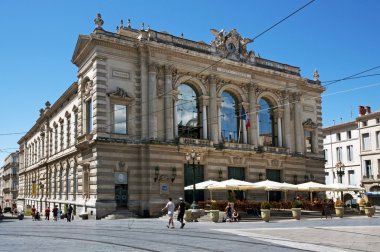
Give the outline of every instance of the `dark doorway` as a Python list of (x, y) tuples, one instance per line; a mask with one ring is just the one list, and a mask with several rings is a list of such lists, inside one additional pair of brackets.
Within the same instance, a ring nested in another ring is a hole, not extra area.
[[(244, 181), (245, 179), (245, 168), (241, 167), (228, 167), (228, 179), (235, 179)], [(235, 191), (237, 190), (229, 192), (229, 197), (230, 199), (231, 194), (235, 201), (236, 200), (244, 200), (244, 192), (242, 191)]]
[[(271, 169), (267, 169), (266, 171), (266, 175), (267, 179), (273, 181), (277, 182), (281, 182), (281, 171), (279, 170)], [(280, 201), (281, 199), (281, 192), (279, 191), (270, 191), (269, 194), (269, 201)]]
[(127, 207), (128, 205), (128, 185), (126, 184), (115, 184), (115, 200), (118, 208), (119, 207)]
[[(193, 165), (191, 162), (189, 165), (185, 164), (185, 173), (184, 182), (185, 186), (192, 185), (193, 185)], [(204, 180), (204, 175), (203, 166), (195, 163), (194, 165), (195, 179), (195, 183), (203, 182)], [(186, 190), (185, 193), (185, 201), (191, 204), (193, 201), (193, 191), (191, 190)], [(204, 201), (204, 190), (196, 190), (195, 195), (197, 201)]]

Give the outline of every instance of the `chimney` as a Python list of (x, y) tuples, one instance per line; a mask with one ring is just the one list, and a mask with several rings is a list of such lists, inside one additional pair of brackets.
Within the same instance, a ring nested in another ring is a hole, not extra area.
[(371, 107), (369, 106), (364, 107), (366, 108), (366, 115), (371, 113)]
[(363, 106), (359, 106), (359, 116), (365, 115), (366, 111), (365, 107)]

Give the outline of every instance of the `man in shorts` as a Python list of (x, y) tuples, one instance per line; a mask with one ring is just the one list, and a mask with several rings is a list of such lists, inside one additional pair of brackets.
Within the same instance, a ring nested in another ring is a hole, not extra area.
[(166, 205), (161, 211), (164, 211), (166, 208), (168, 212), (167, 214), (169, 218), (169, 219), (168, 223), (167, 228), (169, 228), (171, 223), (172, 227), (171, 227), (173, 230), (174, 226), (173, 216), (174, 214), (175, 205), (172, 201), (172, 199), (170, 196)]

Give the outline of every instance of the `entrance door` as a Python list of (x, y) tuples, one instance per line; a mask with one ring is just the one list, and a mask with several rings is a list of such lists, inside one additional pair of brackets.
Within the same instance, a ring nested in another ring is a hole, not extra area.
[(118, 207), (127, 207), (128, 205), (128, 185), (126, 184), (115, 184), (115, 198), (117, 206)]
[[(273, 181), (277, 182), (281, 182), (281, 174), (280, 170), (271, 169), (267, 169), (266, 171), (266, 175), (267, 179)], [(281, 199), (281, 191), (270, 191), (269, 194), (269, 201), (280, 201)]]

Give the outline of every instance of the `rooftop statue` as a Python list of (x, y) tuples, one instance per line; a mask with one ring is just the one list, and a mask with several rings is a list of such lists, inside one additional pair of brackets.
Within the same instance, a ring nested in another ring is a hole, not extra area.
[(229, 59), (241, 61), (249, 63), (253, 63), (255, 55), (253, 51), (248, 52), (246, 47), (249, 43), (253, 42), (253, 39), (247, 38), (242, 38), (240, 34), (234, 29), (227, 33), (223, 29), (219, 31), (215, 29), (210, 29), (211, 33), (214, 35), (215, 39), (211, 43), (211, 45), (214, 50), (215, 54)]

